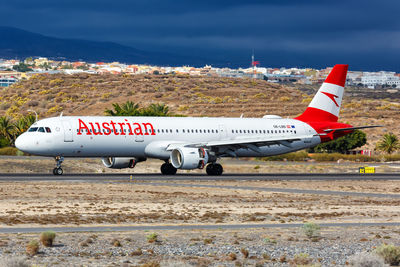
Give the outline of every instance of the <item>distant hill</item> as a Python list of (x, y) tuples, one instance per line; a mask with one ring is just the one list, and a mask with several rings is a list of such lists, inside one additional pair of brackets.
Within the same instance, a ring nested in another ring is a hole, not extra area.
[(100, 42), (75, 39), (65, 39), (50, 37), (11, 27), (4, 27), (0, 26), (0, 58), (17, 58), (22, 59), (32, 56), (42, 56), (54, 59), (62, 59), (74, 61), (81, 60), (91, 62), (96, 62), (103, 61), (107, 62), (118, 61), (128, 63), (163, 65), (181, 65), (188, 64), (193, 60), (199, 63), (199, 59), (190, 58), (166, 53), (143, 51), (130, 47), (111, 42)]

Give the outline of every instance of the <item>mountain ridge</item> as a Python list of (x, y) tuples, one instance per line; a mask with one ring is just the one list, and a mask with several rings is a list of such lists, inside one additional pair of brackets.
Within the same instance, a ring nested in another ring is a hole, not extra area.
[(132, 47), (119, 44), (114, 42), (96, 41), (92, 41), (80, 39), (71, 39), (52, 37), (28, 31), (13, 27), (0, 26), (0, 54), (0, 58), (15, 58), (22, 59), (33, 56), (42, 56), (58, 60), (63, 59), (73, 61), (81, 60), (89, 62), (109, 61), (118, 61), (126, 63), (161, 65), (181, 65), (188, 64), (195, 59), (199, 62), (199, 59), (184, 56), (161, 52), (144, 51)]

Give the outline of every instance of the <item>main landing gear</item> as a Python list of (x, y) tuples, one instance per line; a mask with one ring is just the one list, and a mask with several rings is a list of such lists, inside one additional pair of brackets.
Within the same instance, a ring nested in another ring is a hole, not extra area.
[(177, 171), (177, 170), (171, 163), (167, 162), (161, 165), (161, 173), (164, 175), (175, 175)]
[(62, 175), (63, 173), (63, 169), (61, 167), (62, 162), (64, 161), (64, 157), (60, 156), (56, 156), (58, 157), (55, 157), (56, 164), (56, 168), (53, 169), (53, 174), (56, 175)]
[(211, 163), (206, 166), (206, 173), (209, 175), (222, 175), (223, 171), (223, 168), (221, 164), (215, 163)]

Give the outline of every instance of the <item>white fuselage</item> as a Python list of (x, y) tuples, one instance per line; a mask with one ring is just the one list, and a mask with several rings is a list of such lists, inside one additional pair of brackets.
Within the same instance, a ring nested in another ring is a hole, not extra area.
[[(165, 150), (165, 146), (169, 144), (182, 144), (201, 143), (220, 140), (238, 140), (256, 137), (267, 137), (284, 138), (317, 134), (313, 128), (306, 123), (295, 119), (257, 118), (208, 118), (186, 117), (123, 117), (95, 116), (79, 117), (68, 116), (66, 117), (56, 117), (40, 120), (30, 127), (49, 127), (51, 132), (26, 132), (17, 139), (16, 146), (23, 151), (35, 155), (73, 157), (127, 157), (168, 159), (170, 152)], [(256, 151), (246, 148), (238, 148), (235, 152), (236, 156), (241, 157), (269, 156), (286, 153), (314, 146), (321, 142), (319, 135), (311, 138), (302, 139), (293, 142), (290, 147), (278, 144), (266, 146), (262, 146)]]

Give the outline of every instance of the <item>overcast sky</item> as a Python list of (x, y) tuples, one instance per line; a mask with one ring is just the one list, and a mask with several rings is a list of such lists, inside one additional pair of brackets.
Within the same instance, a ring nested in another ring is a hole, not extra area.
[(262, 66), (302, 66), (321, 67), (330, 66), (336, 63), (348, 63), (353, 70), (392, 70), (400, 72), (400, 0), (328, 0), (228, 0), (224, 1), (212, 0), (54, 0), (13, 0), (0, 2), (0, 15), (3, 26), (11, 26), (46, 35), (65, 38), (76, 38), (100, 41), (111, 41), (150, 51), (165, 51), (187, 55), (193, 55), (210, 58), (210, 63), (223, 61), (235, 65), (249, 66), (252, 49)]

